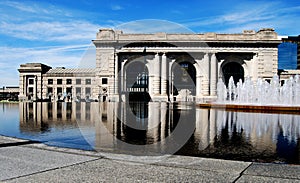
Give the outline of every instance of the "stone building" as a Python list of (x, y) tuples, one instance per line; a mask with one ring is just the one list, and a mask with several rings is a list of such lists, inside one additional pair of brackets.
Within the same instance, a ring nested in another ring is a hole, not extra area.
[(21, 64), (19, 69), (20, 75), (19, 85), (20, 89), (19, 100), (34, 100), (47, 99), (51, 101), (63, 101), (86, 100), (97, 99), (98, 91), (95, 91), (95, 87), (97, 86), (95, 82), (95, 69), (67, 69), (63, 67), (56, 68), (52, 68), (46, 65), (39, 63), (29, 63), (25, 64)]
[(0, 87), (0, 101), (3, 100), (16, 100), (17, 102), (18, 98), (19, 92), (19, 87), (12, 86), (8, 86), (4, 87), (4, 85), (1, 89)]
[[(164, 101), (194, 101), (215, 100), (217, 82), (220, 78), (227, 84), (230, 76), (234, 77), (235, 82), (248, 76), (255, 80), (259, 77), (269, 81), (277, 72), (278, 56), (278, 45), (281, 41), (273, 29), (262, 29), (257, 32), (252, 30), (237, 34), (218, 34), (214, 33), (194, 34), (173, 34), (162, 33), (148, 34), (129, 34), (111, 29), (100, 29), (93, 43), (96, 48), (96, 69), (78, 69), (52, 68), (42, 64), (25, 64), (20, 66), (20, 98), (26, 98), (45, 99), (50, 97), (55, 100), (63, 98), (71, 100), (76, 99), (95, 99), (115, 101), (141, 100)], [(81, 79), (81, 84), (77, 83), (77, 79)]]

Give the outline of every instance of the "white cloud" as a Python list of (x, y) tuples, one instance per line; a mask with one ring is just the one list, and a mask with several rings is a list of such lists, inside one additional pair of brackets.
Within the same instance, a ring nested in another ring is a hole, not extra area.
[(47, 10), (39, 8), (31, 3), (30, 2), (30, 6), (22, 3), (11, 1), (2, 1), (0, 4), (3, 5), (7, 6), (20, 10), (20, 11), (33, 13), (40, 12), (44, 12)]
[[(12, 1), (0, 1), (0, 10), (3, 14), (0, 18), (0, 39), (4, 40), (0, 45), (1, 56), (0, 57), (0, 85), (18, 85), (18, 69), (20, 64), (29, 63), (43, 63), (53, 67), (59, 67), (63, 66), (67, 68), (75, 68), (79, 66), (87, 66), (91, 67), (95, 65), (95, 60), (88, 50), (94, 49), (90, 44), (92, 39), (96, 39), (96, 34), (100, 26), (89, 21), (86, 21), (85, 18), (72, 17), (73, 14), (83, 17), (85, 12), (78, 12), (75, 10), (70, 10), (59, 7), (55, 7), (49, 3), (37, 3), (33, 2), (27, 3)], [(57, 46), (51, 46), (37, 47), (31, 45), (48, 45), (59, 45)], [(9, 46), (12, 42), (16, 43), (16, 46)], [(89, 61), (93, 58), (93, 62)]]
[[(0, 47), (1, 52), (0, 63), (0, 72), (1, 76), (0, 81), (0, 87), (4, 85), (18, 85), (18, 69), (20, 64), (29, 63), (43, 63), (52, 67), (57, 67), (76, 68), (80, 66), (87, 66), (92, 67), (91, 63), (93, 63), (88, 59), (93, 59), (95, 65), (95, 54), (93, 58), (89, 53), (92, 53), (93, 49), (95, 49), (92, 44), (85, 44), (83, 45), (57, 46), (51, 47), (46, 47), (24, 48), (4, 47)], [(89, 64), (81, 64), (89, 61)]]
[(115, 11), (122, 10), (124, 8), (122, 6), (118, 5), (111, 5), (111, 9)]
[(254, 5), (252, 1), (252, 3), (246, 3), (241, 6), (239, 3), (236, 7), (232, 7), (228, 12), (216, 16), (206, 17), (202, 17), (198, 19), (194, 19), (181, 21), (183, 25), (185, 25), (188, 27), (201, 28), (205, 31), (211, 27), (216, 30), (216, 29), (220, 31), (218, 32), (236, 33), (246, 29), (258, 29), (264, 27), (272, 27), (276, 29), (291, 30), (288, 32), (294, 32), (299, 28), (294, 26), (299, 22), (294, 21), (300, 18), (299, 12), (300, 8), (299, 6), (294, 7), (290, 7), (281, 3), (277, 2), (255, 2)]
[[(2, 1), (1, 0), (0, 5), (7, 8), (4, 8), (4, 10), (8, 9), (10, 10), (14, 10), (18, 11), (18, 15), (20, 13), (23, 15), (37, 15), (39, 16), (34, 18), (40, 18), (44, 15), (53, 15), (54, 17), (61, 16), (70, 16), (73, 14), (62, 9), (60, 9), (54, 6), (49, 2), (50, 3), (39, 3), (31, 1), (31, 2), (22, 3), (17, 1), (4, 1), (6, 0)], [(26, 16), (25, 17), (21, 17), (22, 19), (26, 18)]]
[(14, 23), (0, 22), (0, 33), (5, 35), (22, 39), (30, 40), (53, 41), (60, 42), (73, 41), (77, 42), (78, 41), (85, 41), (93, 39), (96, 37), (96, 32), (100, 26), (84, 21), (75, 21), (71, 22), (32, 22), (18, 23)]

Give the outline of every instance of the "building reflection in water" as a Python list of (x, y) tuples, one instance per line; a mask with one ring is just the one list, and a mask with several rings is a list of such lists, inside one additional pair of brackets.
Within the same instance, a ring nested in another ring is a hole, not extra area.
[[(103, 151), (121, 152), (134, 149), (125, 149), (129, 145), (134, 145), (139, 147), (152, 144), (151, 149), (147, 148), (139, 150), (169, 153), (175, 153), (168, 149), (176, 150), (176, 154), (253, 161), (264, 161), (269, 162), (280, 161), (291, 163), (300, 163), (300, 115), (288, 114), (277, 114), (223, 111), (224, 110), (204, 109), (198, 108), (191, 105), (181, 105), (177, 104), (152, 102), (146, 103), (111, 103), (20, 103), (20, 128), (21, 132), (29, 134), (50, 134), (60, 129), (62, 134), (70, 133), (70, 129), (75, 129), (80, 130), (81, 137), (70, 136), (69, 138), (78, 138), (72, 142), (79, 148), (85, 149), (83, 145), (77, 141), (88, 141), (94, 150)], [(52, 136), (52, 141), (61, 138)], [(180, 150), (175, 148), (183, 146)]]

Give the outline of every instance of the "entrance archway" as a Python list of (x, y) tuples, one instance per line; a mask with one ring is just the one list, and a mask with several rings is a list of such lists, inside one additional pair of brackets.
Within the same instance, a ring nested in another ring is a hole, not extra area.
[(173, 95), (178, 95), (178, 92), (181, 90), (188, 90), (192, 93), (189, 93), (194, 96), (196, 95), (196, 70), (193, 64), (189, 61), (183, 61), (179, 62), (176, 62), (173, 66), (172, 70), (174, 78), (173, 81)]
[(129, 93), (129, 101), (149, 101), (150, 97), (148, 93), (148, 87), (149, 80), (148, 73), (148, 69), (144, 63), (140, 61), (132, 61), (125, 66), (125, 92)]
[(239, 80), (239, 79), (243, 79), (241, 80), (244, 81), (244, 69), (241, 64), (240, 64), (236, 62), (228, 62), (230, 63), (226, 63), (222, 68), (224, 83), (225, 81), (226, 86), (228, 86), (229, 78), (232, 76), (234, 80), (234, 83), (237, 84)]

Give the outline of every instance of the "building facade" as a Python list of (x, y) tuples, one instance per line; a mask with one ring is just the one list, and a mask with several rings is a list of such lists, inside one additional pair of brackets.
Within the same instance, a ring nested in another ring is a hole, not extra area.
[(297, 69), (300, 69), (300, 35), (296, 36), (288, 36), (288, 38), (283, 38), (282, 41), (285, 42), (297, 44)]
[(17, 101), (18, 99), (19, 91), (19, 87), (12, 86), (8, 86), (4, 87), (4, 85), (1, 89), (0, 87), (0, 101), (3, 100), (13, 100)]
[(19, 69), (20, 75), (19, 86), (20, 90), (19, 97), (20, 100), (38, 100), (61, 101), (76, 101), (84, 100), (86, 101), (96, 99), (98, 95), (98, 91), (95, 91), (96, 86), (95, 77), (95, 69), (67, 69), (63, 67), (56, 68), (52, 68), (46, 65), (39, 63), (29, 63), (25, 64), (21, 64)]
[[(229, 77), (233, 76), (235, 83), (249, 75), (254, 81), (260, 78), (269, 80), (277, 73), (278, 65), (278, 45), (281, 41), (273, 29), (262, 29), (257, 32), (252, 30), (237, 34), (218, 34), (214, 33), (196, 34), (169, 34), (165, 33), (145, 34), (126, 34), (121, 31), (110, 29), (100, 29), (93, 43), (96, 48), (96, 69), (78, 69), (52, 68), (42, 64), (25, 64), (20, 66), (20, 98), (45, 99), (51, 97), (51, 100), (93, 99), (115, 101), (141, 100), (162, 101), (204, 101), (217, 99), (217, 83), (220, 78), (228, 84)], [(76, 83), (79, 78), (82, 84)]]

